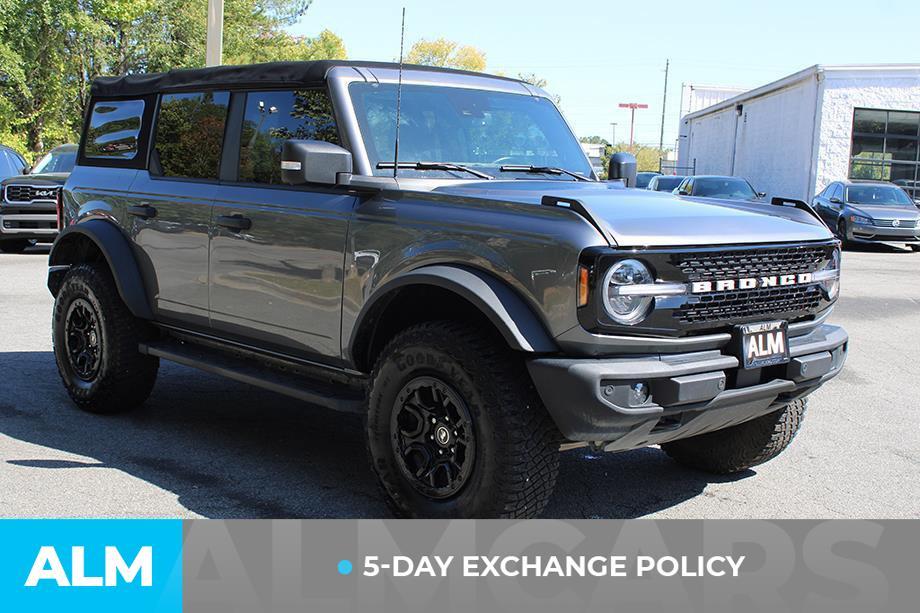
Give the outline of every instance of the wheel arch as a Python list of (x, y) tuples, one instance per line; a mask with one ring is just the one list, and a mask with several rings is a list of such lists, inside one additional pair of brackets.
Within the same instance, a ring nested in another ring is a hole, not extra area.
[(67, 271), (72, 265), (89, 262), (104, 262), (112, 273), (119, 295), (135, 317), (150, 320), (154, 318), (139, 266), (127, 238), (113, 223), (100, 219), (91, 219), (64, 229), (55, 241), (49, 257), (48, 288), (55, 297), (62, 284)]
[[(355, 323), (354, 331), (345, 356), (361, 371), (370, 371), (376, 356), (392, 335), (407, 325), (421, 321), (445, 318), (450, 319), (478, 319), (489, 324), (504, 340), (511, 349), (528, 353), (550, 353), (558, 351), (558, 347), (540, 320), (523, 298), (499, 279), (482, 271), (461, 266), (431, 265), (403, 273), (379, 288), (363, 307)], [(426, 301), (422, 306), (416, 301)]]

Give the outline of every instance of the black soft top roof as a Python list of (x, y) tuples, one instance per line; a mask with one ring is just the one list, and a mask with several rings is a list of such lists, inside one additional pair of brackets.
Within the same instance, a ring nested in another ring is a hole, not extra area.
[[(173, 70), (163, 73), (133, 74), (116, 77), (100, 77), (94, 80), (91, 89), (91, 95), (96, 98), (111, 98), (146, 95), (160, 92), (223, 88), (244, 89), (255, 87), (293, 87), (316, 86), (324, 84), (327, 72), (336, 66), (397, 69), (397, 63), (333, 60), (283, 62)], [(453, 73), (503, 79), (513, 81), (518, 80), (466, 71), (427, 66), (404, 64), (404, 70)]]

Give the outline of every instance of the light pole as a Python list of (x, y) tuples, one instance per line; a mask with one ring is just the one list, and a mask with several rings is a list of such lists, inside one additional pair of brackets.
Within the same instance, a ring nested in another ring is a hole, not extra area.
[(222, 62), (222, 38), (224, 6), (224, 0), (208, 0), (207, 30), (206, 47), (206, 66), (219, 66)]
[(631, 110), (630, 129), (630, 135), (629, 146), (632, 150), (634, 142), (634, 121), (636, 109), (647, 109), (649, 105), (640, 103), (620, 103), (619, 108), (628, 108)]

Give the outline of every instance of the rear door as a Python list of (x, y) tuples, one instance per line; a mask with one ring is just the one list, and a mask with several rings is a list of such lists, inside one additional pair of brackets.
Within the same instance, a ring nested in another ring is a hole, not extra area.
[(293, 354), (337, 360), (341, 355), (340, 338), (344, 254), (349, 220), (357, 198), (343, 189), (325, 186), (285, 186), (281, 181), (280, 155), (282, 142), (290, 138), (321, 140), (339, 144), (339, 134), (326, 89), (235, 92), (233, 106), (235, 143), (228, 142), (239, 154), (225, 157), (225, 166), (230, 158), (230, 181), (224, 181), (215, 196), (210, 240), (210, 297), (212, 329), (237, 340)]
[(161, 95), (153, 128), (153, 141), (148, 169), (139, 172), (132, 189), (131, 201), (126, 204), (125, 225), (139, 250), (158, 317), (168, 322), (200, 328), (208, 328), (208, 257), (212, 199), (217, 186), (222, 147), (229, 103), (229, 93), (225, 91), (204, 91)]

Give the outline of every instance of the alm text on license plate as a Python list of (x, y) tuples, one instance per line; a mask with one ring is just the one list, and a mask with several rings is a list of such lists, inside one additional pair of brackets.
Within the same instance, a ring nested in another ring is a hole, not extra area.
[(750, 369), (786, 363), (790, 360), (788, 341), (788, 324), (785, 320), (761, 323), (747, 324), (738, 326), (741, 339), (741, 351), (743, 368)]

